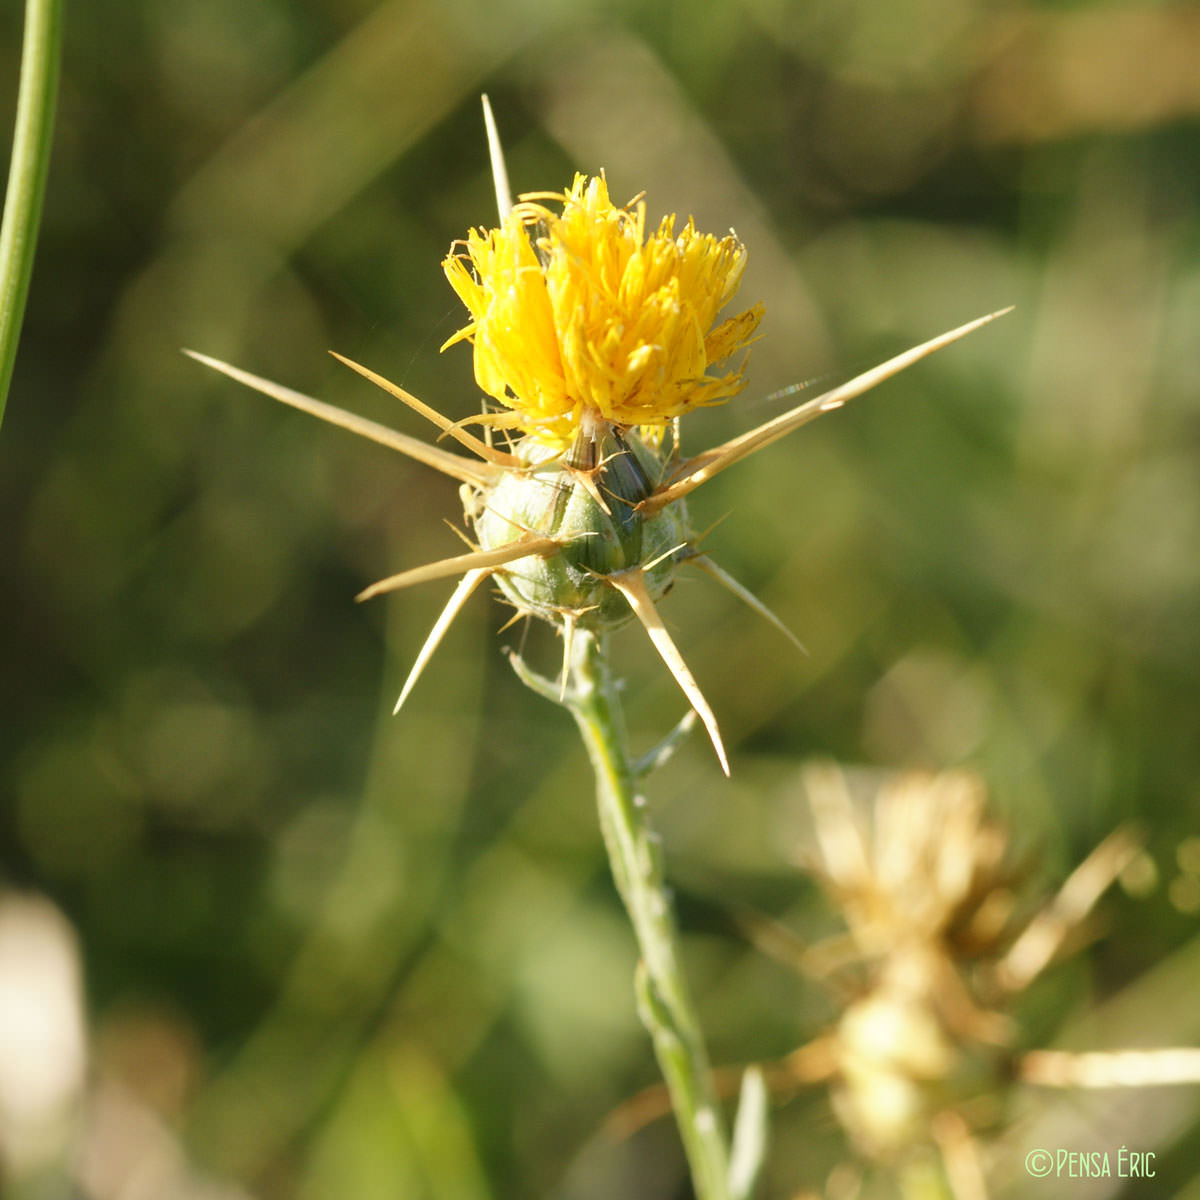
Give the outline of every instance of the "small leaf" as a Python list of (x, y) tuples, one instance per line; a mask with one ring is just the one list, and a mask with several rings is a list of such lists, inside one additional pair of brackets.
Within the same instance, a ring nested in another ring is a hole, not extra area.
[(733, 1135), (728, 1181), (728, 1190), (732, 1200), (750, 1200), (765, 1160), (768, 1139), (769, 1117), (766, 1086), (762, 1072), (758, 1067), (749, 1067), (743, 1076)]

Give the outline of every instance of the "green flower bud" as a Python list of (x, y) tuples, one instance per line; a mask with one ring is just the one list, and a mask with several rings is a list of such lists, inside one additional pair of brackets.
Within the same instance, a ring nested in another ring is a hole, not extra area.
[[(524, 469), (505, 472), (477, 501), (473, 528), (482, 551), (499, 549), (528, 534), (558, 540), (562, 547), (546, 556), (528, 556), (507, 565), (493, 576), (505, 596), (519, 609), (560, 625), (564, 617), (574, 618), (581, 628), (602, 632), (622, 625), (634, 615), (627, 600), (609, 581), (609, 577), (634, 568), (643, 568), (645, 587), (655, 601), (670, 589), (677, 566), (687, 555), (691, 535), (685, 505), (676, 502), (648, 515), (637, 506), (650, 495), (662, 476), (667, 461), (635, 432), (602, 422), (579, 434), (568, 454), (528, 462)], [(546, 453), (533, 439), (524, 439), (518, 449), (532, 447), (532, 454)]]

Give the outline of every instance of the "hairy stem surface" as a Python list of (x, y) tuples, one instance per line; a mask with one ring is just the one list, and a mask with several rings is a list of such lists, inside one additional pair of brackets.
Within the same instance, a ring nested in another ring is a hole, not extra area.
[(621, 713), (606, 658), (603, 640), (581, 630), (575, 634), (571, 658), (571, 685), (564, 698), (580, 729), (596, 778), (600, 823), (615, 883), (634, 927), (641, 957), (636, 984), (640, 1017), (650, 1033), (669, 1092), (699, 1200), (727, 1200), (729, 1150), (722, 1116), (715, 1100), (706, 1049), (682, 968), (678, 934), (664, 878), (659, 841), (651, 826), (645, 801), (638, 791), (627, 748)]

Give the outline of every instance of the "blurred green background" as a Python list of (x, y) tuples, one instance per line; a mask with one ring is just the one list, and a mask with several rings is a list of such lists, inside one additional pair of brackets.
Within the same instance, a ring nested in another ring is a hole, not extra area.
[[(451, 241), (493, 214), (478, 94), (493, 98), (516, 191), (563, 188), (576, 170), (605, 170), (617, 200), (645, 190), (650, 217), (676, 210), (716, 233), (735, 227), (751, 256), (740, 299), (768, 308), (744, 396), (686, 422), (685, 449), (699, 450), (783, 410), (770, 393), (800, 380), (839, 380), (939, 331), (1010, 303), (1017, 312), (706, 485), (691, 506), (713, 556), (767, 601), (810, 648), (807, 659), (701, 575), (675, 588), (664, 613), (720, 719), (734, 767), (726, 782), (699, 736), (650, 785), (715, 1060), (778, 1059), (825, 1027), (833, 1011), (822, 989), (748, 947), (727, 917), (748, 904), (811, 936), (832, 924), (797, 865), (805, 838), (798, 770), (813, 755), (876, 767), (968, 765), (980, 770), (1045, 888), (1123, 820), (1141, 822), (1158, 872), (1148, 895), (1110, 895), (1095, 947), (1040, 985), (1027, 1022), (1029, 1045), (1044, 1044), (1122, 995), (1124, 1017), (1091, 1027), (1087, 1047), (1197, 1041), (1200, 1019), (1180, 998), (1200, 959), (1200, 593), (1200, 13), (1195, 4), (915, 0), (593, 0), (123, 0), (70, 6), (54, 159), (22, 350), (0, 444), (0, 878), (8, 900), (81, 955), (91, 1071), (74, 1130), (45, 1134), (42, 1162), (75, 1141), (74, 1189), (36, 1192), (123, 1200), (687, 1196), (674, 1131), (662, 1121), (623, 1141), (602, 1132), (609, 1112), (656, 1077), (630, 992), (634, 950), (601, 857), (586, 763), (567, 715), (520, 687), (502, 658), (504, 610), (482, 593), (471, 602), (397, 720), (393, 697), (449, 590), (438, 583), (363, 607), (352, 596), (375, 578), (456, 552), (457, 493), (445, 478), (223, 381), (179, 354), (187, 345), (418, 435), (419, 420), (329, 358), (327, 348), (364, 362), (456, 418), (478, 410), (468, 351), (437, 348), (464, 320), (439, 266)], [(1200, 1197), (1194, 1089), (1050, 1100), (1084, 1118), (1078, 1149), (1158, 1149), (1157, 1178), (1051, 1194)], [(824, 1095), (780, 1096), (765, 1196), (795, 1198), (846, 1156)], [(617, 636), (635, 746), (645, 749), (682, 715), (682, 698), (638, 629)], [(0, 12), (0, 96), (15, 97), (22, 13), (12, 0)], [(558, 648), (533, 629), (527, 655), (552, 671)]]

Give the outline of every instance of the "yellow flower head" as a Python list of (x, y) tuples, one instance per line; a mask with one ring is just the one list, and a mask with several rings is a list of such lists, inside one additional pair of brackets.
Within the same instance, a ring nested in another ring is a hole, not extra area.
[[(564, 443), (589, 416), (624, 426), (659, 427), (697, 406), (713, 404), (738, 392), (744, 384), (740, 367), (717, 373), (711, 369), (748, 344), (763, 314), (760, 304), (713, 327), (718, 313), (736, 292), (745, 266), (745, 249), (733, 234), (720, 239), (697, 232), (691, 219), (678, 235), (671, 215), (647, 238), (644, 202), (621, 208), (612, 205), (604, 178), (578, 175), (568, 193), (524, 196), (495, 230), (472, 230), (444, 261), (444, 272), (473, 319), (445, 345), (465, 339), (473, 344), (476, 380), (483, 391), (514, 411), (513, 423), (544, 441)], [(561, 202), (561, 215), (545, 207), (539, 199)]]

